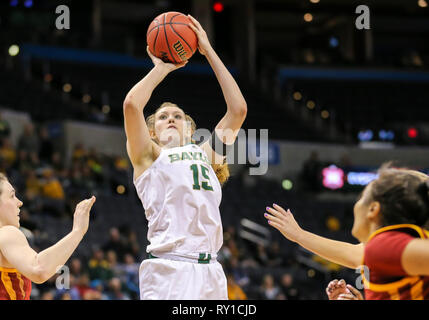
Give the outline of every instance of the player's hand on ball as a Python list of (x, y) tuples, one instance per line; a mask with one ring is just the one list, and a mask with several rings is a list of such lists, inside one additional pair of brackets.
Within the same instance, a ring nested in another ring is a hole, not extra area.
[(183, 67), (188, 63), (188, 60), (178, 64), (168, 63), (167, 63), (163, 61), (159, 58), (155, 56), (150, 52), (149, 47), (148, 45), (147, 48), (147, 52), (152, 61), (155, 67), (156, 66), (161, 67), (166, 69), (169, 73), (170, 72)]
[(199, 52), (203, 55), (206, 55), (207, 52), (211, 47), (208, 37), (205, 31), (202, 27), (201, 25), (195, 18), (188, 14), (189, 19), (192, 21), (192, 24), (189, 24), (189, 27), (196, 33), (198, 40), (198, 48)]
[(303, 231), (298, 224), (294, 218), (290, 210), (285, 210), (281, 207), (273, 203), (274, 208), (266, 207), (266, 211), (267, 211), (264, 215), (267, 220), (269, 224), (278, 230), (289, 240), (294, 242), (298, 242), (299, 237)]
[(93, 196), (89, 199), (86, 199), (78, 203), (75, 210), (74, 214), (73, 227), (73, 231), (75, 231), (83, 235), (87, 232), (89, 225), (89, 217), (90, 211), (92, 207), (96, 200), (95, 196)]

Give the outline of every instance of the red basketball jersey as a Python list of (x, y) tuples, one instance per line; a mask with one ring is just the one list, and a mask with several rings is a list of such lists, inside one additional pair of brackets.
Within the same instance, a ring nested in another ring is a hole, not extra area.
[(366, 279), (364, 270), (362, 270), (362, 274), (365, 287), (365, 298), (368, 300), (429, 300), (429, 276), (410, 276), (403, 270), (401, 260), (403, 251), (410, 241), (417, 238), (429, 239), (429, 232), (415, 225), (405, 224), (388, 226), (380, 229), (371, 235), (365, 246), (363, 265), (367, 267), (369, 271), (369, 279)]
[(23, 275), (19, 273), (16, 269), (6, 268), (0, 267), (0, 300), (30, 300), (31, 289), (32, 285), (30, 280)]

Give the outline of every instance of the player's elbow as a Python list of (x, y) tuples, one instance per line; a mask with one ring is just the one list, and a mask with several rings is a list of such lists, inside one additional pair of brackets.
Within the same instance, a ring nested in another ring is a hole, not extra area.
[(247, 103), (244, 101), (235, 105), (233, 109), (231, 110), (235, 117), (236, 117), (244, 119), (246, 117), (247, 113)]
[(128, 110), (136, 108), (136, 106), (131, 95), (127, 95), (123, 103), (123, 107), (124, 113)]
[(51, 277), (47, 272), (40, 268), (36, 268), (31, 275), (28, 276), (29, 279), (33, 282), (37, 284), (41, 284), (45, 282)]
[(26, 276), (33, 282), (37, 284), (40, 284), (46, 282), (52, 275), (42, 265), (38, 264), (37, 264), (32, 268), (31, 272), (32, 273)]

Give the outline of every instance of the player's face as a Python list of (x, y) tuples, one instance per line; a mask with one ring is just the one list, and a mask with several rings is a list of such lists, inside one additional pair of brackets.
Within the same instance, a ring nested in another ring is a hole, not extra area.
[(8, 225), (12, 225), (16, 227), (20, 227), (19, 221), (19, 217), (20, 207), (24, 204), (15, 196), (15, 191), (12, 185), (7, 181), (3, 181), (0, 185), (1, 186), (0, 207), (0, 222), (3, 226)]
[(352, 235), (361, 242), (365, 242), (369, 236), (370, 230), (370, 222), (367, 217), (370, 206), (370, 202), (367, 198), (370, 196), (370, 192), (371, 184), (369, 184), (364, 190), (361, 195), (357, 202), (355, 203), (354, 208), (354, 222), (352, 230)]
[(187, 136), (188, 127), (185, 114), (180, 108), (173, 106), (161, 108), (155, 115), (155, 134), (158, 140), (162, 146), (174, 147), (183, 145)]

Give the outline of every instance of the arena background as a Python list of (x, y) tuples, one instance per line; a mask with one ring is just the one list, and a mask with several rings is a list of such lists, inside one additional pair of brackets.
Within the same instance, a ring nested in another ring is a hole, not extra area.
[[(189, 12), (201, 22), (216, 50), (237, 80), (248, 103), (248, 114), (243, 129), (269, 129), (268, 172), (260, 176), (248, 175), (261, 150), (248, 143), (248, 164), (231, 166), (232, 176), (223, 189), (221, 212), (224, 225), (224, 244), (219, 257), (228, 276), (231, 299), (326, 299), (325, 287), (332, 278), (343, 278), (354, 285), (358, 274), (316, 256), (283, 238), (279, 232), (268, 227), (263, 216), (266, 207), (274, 202), (290, 209), (304, 229), (332, 238), (357, 243), (350, 233), (353, 222), (353, 205), (359, 192), (374, 176), (375, 171), (384, 161), (397, 160), (399, 164), (429, 173), (429, 143), (429, 8), (426, 0), (365, 1), (333, 0), (174, 1), (170, 0), (137, 1), (95, 0), (90, 1), (2, 0), (0, 4), (0, 171), (7, 173), (24, 204), (20, 223), (32, 246), (39, 251), (53, 244), (71, 230), (73, 209), (79, 200), (92, 194), (97, 196), (88, 233), (68, 263), (71, 289), (57, 289), (57, 275), (42, 285), (33, 284), (32, 299), (138, 299), (138, 270), (140, 262), (145, 258), (147, 224), (142, 207), (132, 184), (132, 173), (125, 149), (122, 102), (129, 89), (148, 72), (152, 65), (146, 54), (146, 29), (154, 17), (165, 11)], [(212, 130), (226, 110), (219, 84), (205, 59), (197, 53), (186, 67), (169, 75), (154, 93), (145, 112), (151, 112), (164, 101), (174, 101), (193, 117), (199, 127)], [(70, 29), (57, 30), (55, 8), (65, 4), (70, 10)], [(370, 30), (356, 28), (357, 5), (367, 5), (370, 11)]]

